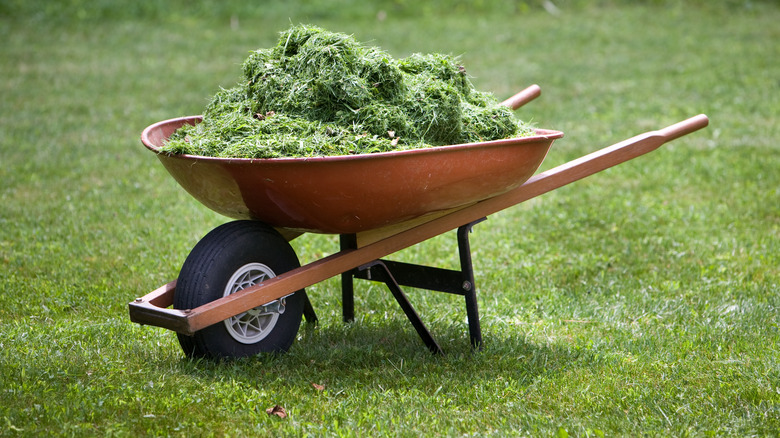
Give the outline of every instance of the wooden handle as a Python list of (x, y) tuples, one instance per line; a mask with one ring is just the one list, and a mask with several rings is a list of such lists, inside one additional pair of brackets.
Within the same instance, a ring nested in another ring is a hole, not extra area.
[(656, 132), (668, 141), (670, 141), (691, 133), (708, 126), (709, 120), (707, 116), (703, 114), (698, 115), (690, 118), (669, 126)]
[(541, 92), (541, 88), (535, 84), (528, 87), (511, 97), (501, 102), (501, 105), (507, 106), (513, 110), (515, 110), (529, 102), (540, 96)]

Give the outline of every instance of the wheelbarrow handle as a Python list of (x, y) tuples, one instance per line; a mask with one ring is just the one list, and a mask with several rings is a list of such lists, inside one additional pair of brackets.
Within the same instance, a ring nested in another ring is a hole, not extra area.
[(539, 85), (533, 84), (509, 98), (500, 103), (500, 104), (508, 107), (513, 110), (515, 110), (529, 102), (540, 96), (541, 92), (541, 89)]
[(666, 141), (670, 141), (686, 135), (708, 126), (709, 120), (707, 116), (703, 114), (699, 114), (699, 115), (692, 117), (664, 128), (657, 131), (657, 133), (666, 139)]

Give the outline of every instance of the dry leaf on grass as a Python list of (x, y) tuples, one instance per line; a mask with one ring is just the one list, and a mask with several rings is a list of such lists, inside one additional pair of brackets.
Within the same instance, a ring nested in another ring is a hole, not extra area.
[(269, 408), (265, 410), (268, 415), (275, 415), (281, 418), (286, 418), (287, 414), (284, 408), (276, 404), (273, 408)]

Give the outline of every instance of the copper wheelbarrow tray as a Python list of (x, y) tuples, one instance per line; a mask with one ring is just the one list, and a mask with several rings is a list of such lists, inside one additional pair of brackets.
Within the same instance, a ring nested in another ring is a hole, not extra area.
[(564, 133), (548, 130), (537, 130), (534, 136), (478, 143), (358, 155), (305, 158), (235, 159), (159, 154), (159, 149), (170, 134), (184, 124), (196, 124), (202, 119), (196, 116), (163, 121), (150, 126), (143, 132), (142, 141), (147, 148), (158, 153), (159, 160), (178, 183), (198, 201), (215, 211), (231, 218), (259, 220), (275, 227), (292, 229), (297, 231), (334, 234), (355, 233), (394, 224), (430, 213), (461, 206), (501, 194), (522, 184), (535, 172), (544, 159), (554, 140), (562, 137)]
[[(431, 213), (469, 204), (504, 193), (522, 184), (538, 169), (554, 140), (563, 137), (562, 132), (540, 129), (532, 136), (477, 143), (358, 155), (305, 158), (236, 159), (164, 154), (159, 150), (171, 134), (184, 124), (198, 124), (201, 120), (200, 115), (157, 122), (142, 132), (142, 144), (158, 154), (159, 160), (178, 183), (198, 201), (215, 211), (230, 218), (258, 220), (272, 226), (296, 231), (334, 234), (355, 233), (391, 225)], [(518, 101), (505, 105), (518, 106)]]

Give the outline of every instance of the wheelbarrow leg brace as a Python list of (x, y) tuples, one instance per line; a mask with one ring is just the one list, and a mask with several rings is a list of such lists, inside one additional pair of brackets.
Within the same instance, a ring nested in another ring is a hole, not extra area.
[(358, 268), (359, 271), (364, 271), (368, 273), (368, 279), (375, 281), (380, 281), (386, 284), (407, 317), (425, 344), (432, 353), (442, 355), (443, 351), (431, 334), (417, 313), (404, 293), (388, 267), (382, 260), (376, 260)]
[[(342, 304), (343, 322), (352, 322), (354, 319), (354, 297), (353, 270), (351, 270), (341, 274), (342, 298)], [(340, 234), (340, 250), (342, 251), (354, 249), (357, 249), (357, 236), (354, 234)]]
[[(435, 353), (442, 353), (442, 349), (434, 339), (400, 287), (403, 286), (464, 296), (469, 327), (470, 343), (477, 351), (482, 349), (482, 339), (471, 254), (468, 234), (474, 225), (487, 219), (482, 218), (458, 228), (457, 234), (458, 246), (461, 270), (445, 269), (383, 259), (379, 259), (342, 274), (342, 304), (345, 322), (354, 320), (354, 278), (385, 283), (428, 348)], [(341, 250), (355, 248), (354, 239), (349, 235), (341, 235)]]
[(464, 293), (468, 322), (469, 326), (470, 340), (472, 347), (478, 350), (482, 350), (482, 339), (477, 300), (476, 293), (476, 288), (469, 240), (468, 235), (471, 231), (474, 225), (488, 219), (485, 217), (465, 225), (458, 228), (458, 242), (461, 271), (463, 278), (462, 286)]

